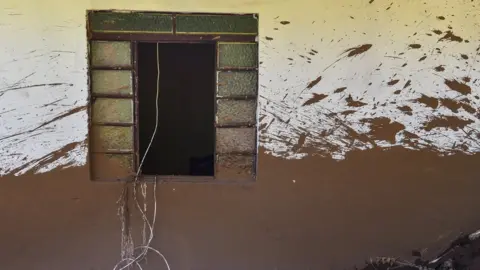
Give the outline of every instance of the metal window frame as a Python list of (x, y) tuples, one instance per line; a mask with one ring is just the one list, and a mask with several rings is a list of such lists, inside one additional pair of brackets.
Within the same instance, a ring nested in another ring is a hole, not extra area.
[[(119, 33), (97, 32), (90, 31), (88, 24), (88, 14), (87, 18), (88, 60), (88, 120), (89, 134), (92, 127), (91, 110), (92, 101), (98, 97), (105, 97), (119, 99), (133, 99), (133, 111), (134, 115), (132, 124), (113, 123), (99, 123), (94, 125), (125, 126), (132, 127), (134, 132), (133, 137), (134, 170), (137, 171), (141, 161), (139, 153), (139, 123), (138, 66), (138, 43), (169, 43), (192, 44), (215, 44), (215, 61), (217, 61), (218, 51), (218, 44), (222, 42), (249, 43), (255, 43), (258, 47), (257, 35), (233, 34), (176, 34), (176, 15), (181, 14), (238, 16), (243, 14), (221, 13), (183, 13), (161, 12), (173, 16), (173, 33)], [(214, 101), (214, 117), (217, 113), (217, 99), (234, 100), (255, 100), (256, 104), (255, 110), (255, 124), (239, 126), (237, 125), (218, 125), (214, 121), (214, 150), (213, 154), (214, 158), (214, 176), (200, 176), (180, 175), (176, 176), (160, 175), (139, 175), (139, 180), (149, 182), (153, 181), (191, 183), (207, 183), (226, 184), (237, 183), (246, 184), (255, 182), (257, 175), (258, 151), (258, 97), (259, 83), (257, 79), (256, 86), (256, 96), (240, 97), (217, 97), (217, 91), (215, 88)], [(255, 139), (253, 173), (252, 178), (238, 181), (230, 180), (223, 180), (216, 178), (216, 128), (235, 127), (235, 128), (246, 127), (255, 128)], [(133, 96), (118, 95), (114, 94), (104, 95), (92, 95), (92, 87), (91, 78), (93, 70), (132, 70), (132, 84)], [(110, 42), (121, 41), (130, 43), (131, 62), (132, 66), (128, 68), (122, 67), (117, 68), (107, 67), (92, 67), (91, 43), (96, 41), (103, 41)], [(257, 65), (253, 68), (218, 68), (218, 64), (215, 65), (215, 83), (217, 86), (217, 71), (256, 71), (258, 75), (258, 56), (257, 58)], [(133, 181), (136, 176), (132, 176), (125, 179), (119, 181)], [(88, 141), (90, 157), (91, 150), (90, 135)], [(90, 165), (90, 172), (91, 180), (93, 173)], [(86, 13), (98, 11), (90, 10)], [(134, 12), (144, 12), (142, 11), (131, 11)], [(105, 180), (98, 180), (104, 183)]]

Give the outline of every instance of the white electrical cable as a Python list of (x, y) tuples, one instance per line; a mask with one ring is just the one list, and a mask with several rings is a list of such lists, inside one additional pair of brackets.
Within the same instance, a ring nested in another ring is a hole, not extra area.
[[(155, 179), (154, 186), (154, 210), (152, 223), (150, 223), (147, 216), (145, 212), (140, 205), (137, 199), (136, 194), (136, 186), (139, 181), (138, 180), (144, 161), (150, 149), (156, 134), (158, 128), (159, 110), (158, 100), (159, 98), (160, 69), (159, 56), (159, 45), (160, 44), (156, 43), (157, 76), (156, 94), (156, 98), (155, 102), (156, 110), (155, 118), (156, 120), (154, 130), (151, 139), (139, 165), (137, 172), (135, 176), (135, 180), (133, 186), (133, 193), (137, 208), (141, 212), (144, 223), (144, 231), (146, 226), (148, 226), (150, 234), (148, 240), (145, 244), (145, 235), (143, 235), (144, 239), (143, 245), (137, 247), (133, 250), (142, 249), (141, 253), (137, 256), (133, 258), (127, 258), (123, 259), (116, 264), (113, 270), (117, 270), (119, 265), (127, 261), (128, 263), (118, 270), (123, 270), (133, 265), (137, 266), (141, 270), (143, 270), (139, 263), (147, 254), (149, 250), (153, 251), (159, 255), (164, 261), (166, 265), (168, 270), (170, 270), (169, 264), (165, 256), (159, 251), (151, 247), (150, 245), (153, 239), (154, 235), (153, 229), (155, 225), (157, 212), (157, 202), (156, 191), (157, 183)], [(142, 188), (142, 193), (144, 196), (144, 208), (146, 211), (146, 193)]]

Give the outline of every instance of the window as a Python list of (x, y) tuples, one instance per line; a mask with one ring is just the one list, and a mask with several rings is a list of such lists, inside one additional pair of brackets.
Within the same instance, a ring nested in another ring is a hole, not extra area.
[[(130, 180), (134, 177), (151, 138), (155, 125), (159, 125), (157, 132), (142, 167), (141, 175), (143, 179), (151, 179), (201, 181), (247, 181), (255, 179), (257, 154), (257, 104), (258, 82), (258, 16), (254, 14), (200, 14), (137, 12), (88, 11), (88, 20), (90, 93), (89, 98), (89, 161), (92, 180)], [(158, 86), (158, 123), (156, 119), (156, 108), (157, 82)]]

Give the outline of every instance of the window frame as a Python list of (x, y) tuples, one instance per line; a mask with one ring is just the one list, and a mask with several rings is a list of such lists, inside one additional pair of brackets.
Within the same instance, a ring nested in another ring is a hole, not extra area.
[[(258, 108), (259, 86), (259, 53), (258, 30), (258, 14), (209, 13), (191, 13), (140, 11), (128, 11), (132, 13), (154, 13), (172, 16), (173, 28), (172, 33), (106, 32), (95, 32), (90, 29), (89, 20), (89, 15), (96, 12), (119, 12), (112, 10), (87, 10), (87, 35), (88, 57), (88, 109), (89, 153), (88, 158), (90, 165), (90, 179), (96, 181), (134, 181), (141, 157), (139, 152), (139, 124), (138, 65), (138, 43), (160, 43), (215, 44), (215, 82), (216, 88), (214, 97), (214, 118), (217, 114), (218, 100), (255, 100), (255, 119), (254, 124), (245, 126), (233, 125), (219, 125), (214, 121), (215, 132), (214, 137), (214, 176), (201, 176), (181, 175), (177, 176), (159, 175), (144, 175), (140, 172), (139, 180), (146, 181), (180, 182), (203, 183), (244, 183), (255, 182), (257, 177), (258, 157), (258, 124), (259, 112)], [(94, 99), (103, 97), (119, 99), (133, 99), (133, 119), (132, 124), (121, 124), (117, 123), (95, 124), (102, 126), (127, 126), (133, 128), (133, 151), (129, 152), (133, 155), (133, 174), (123, 179), (110, 179), (94, 180), (94, 169), (91, 163), (92, 143), (91, 133), (93, 124), (92, 119), (92, 106)], [(251, 178), (238, 180), (222, 179), (217, 177), (217, 141), (216, 134), (218, 128), (227, 128), (229, 127), (241, 128), (245, 127), (254, 128), (254, 152), (249, 155), (253, 157), (252, 171)], [(257, 21), (256, 34), (234, 33), (208, 33), (188, 34), (176, 32), (176, 23), (177, 15), (202, 15), (209, 16), (214, 15), (233, 16), (252, 15)], [(106, 95), (92, 94), (92, 73), (96, 70), (126, 70), (131, 71), (132, 87), (132, 96), (110, 94)], [(254, 96), (221, 98), (217, 96), (218, 86), (218, 74), (222, 71), (226, 72), (231, 71), (236, 72), (255, 71), (257, 77)], [(129, 42), (131, 67), (96, 67), (92, 65), (92, 42)], [(256, 44), (256, 62), (255, 67), (241, 68), (220, 68), (218, 63), (219, 45), (224, 42), (231, 43), (243, 43)]]

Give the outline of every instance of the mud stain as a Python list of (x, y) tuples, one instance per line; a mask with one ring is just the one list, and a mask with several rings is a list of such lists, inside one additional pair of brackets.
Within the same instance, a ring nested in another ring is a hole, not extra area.
[(440, 100), (440, 104), (445, 107), (447, 108), (453, 112), (457, 113), (458, 111), (462, 106), (460, 103), (454, 100), (446, 98), (441, 98)]
[(359, 101), (352, 100), (354, 99), (352, 98), (350, 94), (345, 100), (346, 100), (347, 104), (347, 106), (352, 107), (361, 107), (367, 105), (366, 103)]
[(370, 4), (371, 4), (375, 1), (374, 0), (370, 0), (369, 3)]
[(477, 110), (468, 104), (464, 103), (461, 104), (463, 109), (468, 112), (468, 113), (473, 114), (477, 112)]
[(423, 95), (419, 98), (414, 101), (416, 101), (434, 109), (436, 109), (438, 107), (439, 103), (438, 99), (421, 94)]
[(302, 106), (306, 106), (317, 103), (318, 102), (329, 96), (324, 94), (319, 94), (313, 93), (313, 97), (307, 100)]
[(411, 80), (408, 80), (405, 84), (403, 88), (404, 89), (405, 89), (411, 85)]
[(273, 40), (273, 38), (271, 37), (266, 36), (265, 39), (269, 41)]
[(355, 110), (347, 110), (340, 113), (345, 116), (352, 114), (356, 112)]
[(292, 149), (292, 151), (297, 152), (302, 148), (305, 142), (308, 135), (309, 134), (304, 133), (300, 134), (300, 135), (296, 144)]
[(447, 31), (445, 35), (437, 41), (447, 41), (458, 42), (462, 42), (463, 40), (464, 39), (454, 34), (453, 33), (452, 31)]
[(418, 61), (420, 62), (426, 59), (427, 57), (428, 56), (425, 56), (421, 57)]
[(400, 94), (401, 92), (401, 90), (397, 90), (392, 93), (394, 94)]
[(439, 66), (438, 66), (434, 68), (436, 70), (434, 71), (441, 72), (445, 71), (445, 68), (441, 65)]
[(280, 23), (283, 25), (287, 25), (291, 23), (288, 21), (281, 21)]
[(366, 119), (362, 119), (361, 122), (370, 124), (371, 131), (367, 134), (371, 139), (388, 141), (393, 144), (397, 141), (395, 137), (397, 133), (405, 129), (405, 127), (403, 124), (393, 121), (386, 117), (378, 117), (380, 118)]
[(365, 44), (355, 47), (353, 47), (348, 49), (343, 52), (344, 53), (348, 52), (347, 57), (353, 57), (366, 52), (367, 51), (372, 47), (372, 44)]
[(392, 80), (387, 83), (388, 86), (392, 86), (397, 84), (399, 82), (398, 78), (397, 80)]
[(335, 88), (334, 93), (340, 93), (347, 89), (347, 87), (341, 87), (336, 89)]
[(437, 30), (432, 30), (432, 32), (438, 35), (442, 34), (443, 32), (440, 30), (439, 30), (435, 29)]
[(415, 139), (421, 138), (419, 136), (415, 134), (408, 131), (403, 131), (403, 136), (404, 134), (405, 139), (410, 139), (408, 140)]
[(470, 83), (471, 79), (470, 77), (463, 77), (462, 79), (463, 81), (468, 83), (469, 81)]
[(317, 85), (322, 79), (322, 76), (319, 76), (319, 77), (312, 81), (307, 85), (307, 89), (310, 89)]
[(411, 107), (407, 106), (400, 106), (402, 107), (397, 107), (397, 109), (398, 109), (404, 113), (411, 116), (412, 115), (412, 111)]
[(466, 60), (470, 58), (465, 54), (461, 54), (461, 57)]
[[(13, 170), (10, 174), (14, 175), (25, 169), (33, 164), (37, 164), (24, 173), (26, 174), (30, 173), (34, 173), (38, 170), (47, 165), (63, 157), (68, 154), (68, 152), (74, 149), (84, 143), (84, 141), (81, 142), (76, 142), (65, 145), (64, 147), (60, 149), (50, 153), (40, 158), (31, 161)], [(71, 164), (65, 164), (60, 167), (55, 168), (57, 169), (62, 169), (67, 167)]]
[(470, 94), (471, 92), (471, 87), (467, 85), (464, 83), (459, 82), (456, 80), (449, 80), (445, 79), (444, 83), (452, 90), (462, 94), (465, 95)]
[(10, 138), (29, 133), (33, 132), (50, 124), (54, 122), (62, 119), (69, 116), (87, 109), (87, 107), (86, 106), (82, 106), (70, 110), (60, 115), (55, 117), (52, 119), (48, 121), (44, 122), (38, 126), (32, 129), (18, 133), (10, 135), (0, 138), (0, 141)]
[(436, 18), (439, 20), (445, 20), (445, 17), (443, 16), (437, 16)]
[(409, 48), (413, 49), (417, 49), (421, 48), (421, 45), (419, 44), (411, 44), (410, 43)]
[(423, 126), (426, 131), (430, 131), (435, 128), (444, 128), (451, 129), (457, 131), (462, 128), (474, 122), (475, 121), (460, 118), (455, 116), (444, 116), (440, 117), (435, 117)]

